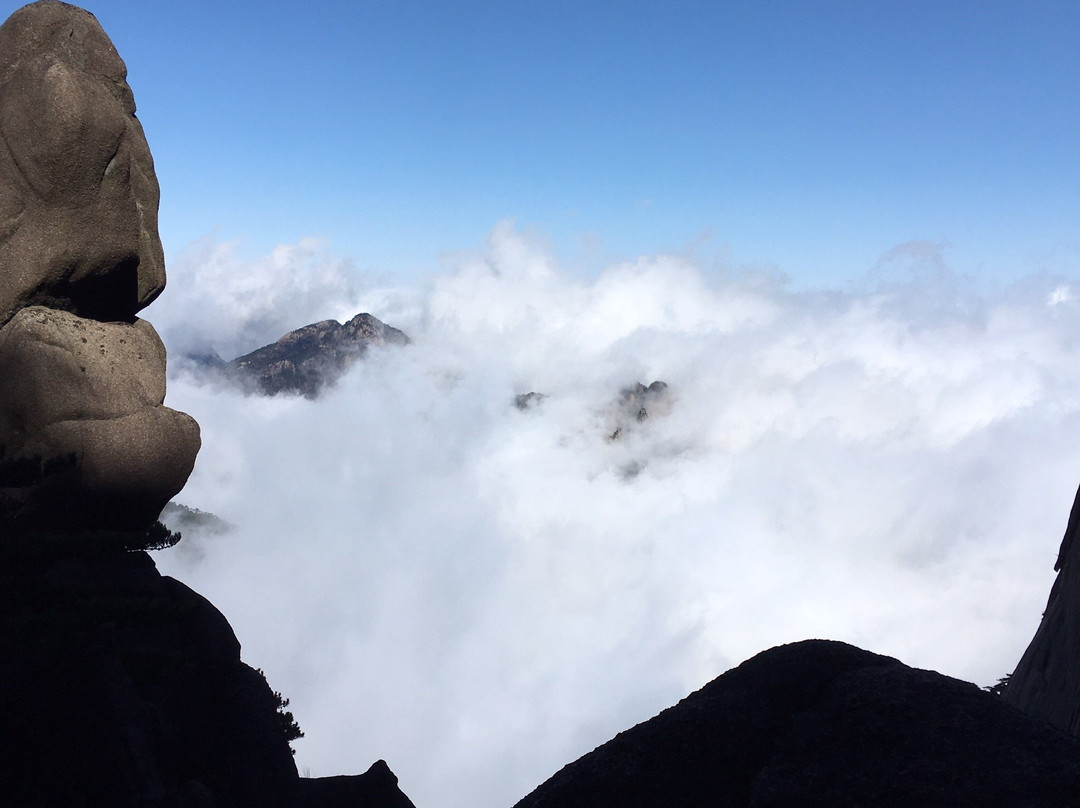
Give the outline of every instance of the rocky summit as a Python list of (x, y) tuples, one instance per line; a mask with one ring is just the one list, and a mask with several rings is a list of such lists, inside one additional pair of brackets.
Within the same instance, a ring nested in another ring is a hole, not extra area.
[(227, 376), (264, 394), (298, 393), (312, 399), (331, 385), (373, 346), (386, 345), (406, 345), (410, 340), (404, 333), (366, 313), (360, 313), (344, 324), (331, 319), (311, 324), (290, 332), (273, 343), (231, 361), (222, 368)]

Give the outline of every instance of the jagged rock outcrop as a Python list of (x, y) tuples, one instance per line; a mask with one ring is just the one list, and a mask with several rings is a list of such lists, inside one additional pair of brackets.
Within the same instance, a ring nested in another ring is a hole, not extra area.
[(200, 445), (198, 426), (189, 416), (164, 407), (165, 351), (153, 328), (135, 315), (161, 292), (165, 283), (163, 255), (157, 230), (158, 186), (122, 60), (92, 14), (64, 3), (45, 1), (18, 9), (0, 28), (0, 374), (8, 382), (0, 386), (0, 524), (7, 533), (42, 529), (143, 529), (187, 480)]
[(297, 393), (313, 398), (343, 375), (354, 362), (363, 357), (370, 347), (387, 344), (406, 345), (410, 339), (402, 332), (366, 313), (360, 313), (344, 324), (331, 320), (311, 324), (288, 333), (275, 342), (233, 360), (225, 365), (225, 374), (270, 396), (284, 392)]
[(521, 394), (517, 394), (514, 398), (514, 404), (517, 409), (525, 411), (539, 406), (548, 396), (545, 394), (534, 391)]
[(618, 405), (611, 413), (608, 426), (614, 425), (614, 429), (608, 432), (608, 441), (619, 441), (636, 424), (644, 423), (650, 416), (650, 412), (654, 415), (666, 415), (670, 410), (671, 405), (668, 384), (658, 380), (647, 386), (639, 382), (620, 391)]
[(668, 387), (666, 382), (657, 380), (647, 386), (639, 382), (632, 386), (621, 391), (620, 397), (623, 408), (634, 414), (635, 420), (642, 421), (648, 419), (647, 405), (655, 406), (667, 403)]
[[(667, 382), (657, 380), (647, 386), (639, 382), (621, 390), (616, 403), (607, 414), (607, 425), (615, 427), (607, 432), (609, 441), (614, 441), (623, 436), (624, 430), (632, 424), (641, 424), (650, 418), (650, 411), (655, 415), (667, 415), (671, 408), (671, 399)], [(526, 411), (540, 406), (549, 395), (531, 390), (530, 392), (518, 394), (514, 397), (514, 404), (517, 409)]]
[(654, 808), (661, 805), (682, 808), (796, 808), (800, 806), (874, 806), (878, 808), (919, 808), (993, 805), (1059, 808), (1080, 804), (1080, 741), (1021, 713), (978, 687), (837, 642), (811, 640), (771, 649), (734, 668), (661, 714), (623, 733), (563, 769), (517, 804), (516, 808)]
[(1077, 491), (1054, 569), (1058, 572), (1040, 626), (1003, 691), (1005, 700), (1028, 714), (1057, 726), (1075, 736), (1080, 736), (1080, 542), (1076, 539), (1080, 530), (1080, 491)]

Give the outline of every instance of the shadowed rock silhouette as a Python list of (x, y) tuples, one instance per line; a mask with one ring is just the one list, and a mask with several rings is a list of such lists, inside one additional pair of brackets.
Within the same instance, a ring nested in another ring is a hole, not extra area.
[(1048, 722), (1076, 736), (1080, 736), (1080, 553), (1077, 535), (1080, 530), (1080, 490), (1074, 501), (1054, 569), (1058, 572), (1040, 626), (1003, 691), (1006, 701), (1032, 716)]
[(516, 808), (715, 808), (796, 808), (800, 806), (874, 806), (878, 808), (1001, 806), (1064, 808), (1080, 804), (1080, 741), (1021, 713), (976, 686), (838, 642), (811, 640), (770, 649), (734, 668), (659, 715), (621, 734), (563, 769), (517, 804)]

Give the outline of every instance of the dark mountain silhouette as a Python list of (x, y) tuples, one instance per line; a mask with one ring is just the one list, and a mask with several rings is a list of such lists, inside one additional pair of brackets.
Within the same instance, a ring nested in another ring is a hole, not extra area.
[(810, 640), (767, 650), (731, 670), (657, 716), (623, 733), (566, 767), (517, 804), (516, 808), (715, 808), (797, 808), (801, 806), (873, 806), (877, 808), (956, 808), (960, 806), (1015, 806), (1057, 808), (1080, 805), (1080, 740), (1008, 706), (999, 698), (970, 684), (837, 642)]
[[(290, 750), (280, 702), (262, 674), (241, 661), (240, 645), (225, 617), (205, 599), (176, 580), (160, 575), (148, 553), (123, 549), (131, 535), (99, 534), (70, 536), (35, 535), (33, 544), (5, 543), (0, 554), (0, 711), (5, 729), (0, 744), (0, 803), (21, 808), (55, 808), (59, 806), (186, 806), (298, 808), (346, 804), (406, 808), (411, 805), (383, 763), (375, 774), (320, 779), (313, 786), (298, 776)], [(343, 804), (334, 794), (354, 800)]]
[(1052, 588), (1040, 626), (1003, 691), (1007, 702), (1035, 717), (1046, 721), (1074, 735), (1080, 736), (1080, 543), (1076, 540), (1080, 529), (1080, 491), (1077, 491), (1055, 565), (1058, 575)]

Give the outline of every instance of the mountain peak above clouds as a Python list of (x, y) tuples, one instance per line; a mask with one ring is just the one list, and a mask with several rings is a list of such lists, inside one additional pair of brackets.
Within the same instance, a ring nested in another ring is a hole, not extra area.
[(360, 313), (344, 324), (330, 319), (304, 326), (286, 334), (276, 341), (219, 366), (227, 376), (264, 394), (297, 393), (313, 399), (338, 379), (373, 346), (409, 344), (410, 340), (403, 332), (382, 322), (369, 313)]

